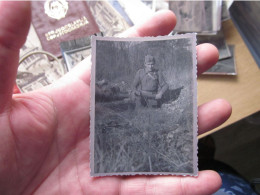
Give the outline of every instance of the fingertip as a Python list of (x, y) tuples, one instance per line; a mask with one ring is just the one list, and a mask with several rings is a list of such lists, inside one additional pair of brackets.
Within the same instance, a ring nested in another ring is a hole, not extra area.
[(29, 30), (31, 15), (30, 8), (30, 2), (12, 1), (1, 1), (0, 8), (0, 69), (0, 81), (1, 79), (0, 86), (0, 110), (7, 108), (10, 104), (13, 93), (13, 87), (15, 82), (17, 71), (18, 62), (19, 56), (19, 51), (22, 46), (26, 40), (27, 34)]
[(220, 117), (220, 121), (218, 121), (222, 124), (223, 123), (231, 116), (232, 112), (232, 107), (231, 105), (227, 100), (219, 98), (220, 99), (215, 99), (214, 102), (216, 109), (218, 109), (217, 112), (219, 113)]
[(176, 15), (170, 10), (161, 10), (155, 13), (155, 17), (163, 18), (164, 27), (165, 33), (163, 34), (169, 34), (174, 28), (177, 22)]
[(200, 171), (198, 176), (196, 177), (185, 177), (181, 178), (182, 189), (181, 190), (183, 194), (191, 194), (195, 195), (208, 194), (212, 194), (218, 190), (221, 186), (222, 185), (222, 181), (220, 176), (217, 172), (210, 170), (206, 170), (204, 171)]
[(139, 31), (139, 35), (142, 36), (159, 36), (168, 35), (174, 28), (176, 24), (176, 17), (174, 13), (172, 11), (168, 10), (161, 10), (157, 12), (150, 18), (150, 19), (146, 21), (146, 28), (140, 28)]
[(202, 73), (216, 64), (219, 58), (219, 53), (217, 48), (212, 44), (206, 43), (202, 43), (204, 44), (201, 44), (196, 47), (197, 51), (197, 61), (198, 75)]
[(0, 13), (1, 11), (0, 20), (0, 44), (7, 48), (10, 48), (14, 50), (19, 50), (26, 40), (27, 35), (28, 33), (31, 20), (31, 5), (29, 1), (21, 2), (23, 1), (3, 1), (0, 5)]
[(145, 21), (130, 28), (125, 32), (120, 35), (122, 37), (136, 37), (155, 36), (160, 36), (167, 35), (172, 31), (176, 24), (176, 17), (174, 13), (172, 11), (168, 10), (161, 10), (155, 13)]
[(222, 184), (222, 180), (220, 176), (216, 171), (210, 170), (203, 170), (205, 171), (200, 171), (200, 174), (199, 172), (201, 179), (202, 180), (207, 181), (207, 191), (211, 193), (208, 194), (213, 194), (215, 192), (220, 188)]
[(226, 100), (221, 98), (215, 100), (216, 104), (219, 104), (220, 108), (222, 105), (222, 109), (225, 109), (224, 113), (225, 113), (227, 118), (228, 117), (231, 115), (232, 111), (232, 107), (230, 103)]
[(205, 133), (206, 132), (219, 126), (225, 122), (230, 116), (232, 112), (232, 108), (229, 102), (223, 99), (217, 99), (212, 101), (211, 101), (199, 106), (198, 113), (198, 120), (199, 134)]

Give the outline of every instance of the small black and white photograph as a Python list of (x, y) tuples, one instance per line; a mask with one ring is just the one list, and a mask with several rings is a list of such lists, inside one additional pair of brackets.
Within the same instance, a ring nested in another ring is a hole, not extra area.
[(173, 11), (175, 14), (178, 22), (177, 23), (175, 29), (176, 32), (199, 32), (197, 33), (205, 32), (203, 33), (210, 32), (215, 32), (219, 30), (221, 26), (221, 1), (169, 1), (169, 9)]
[(197, 76), (196, 51), (196, 33), (187, 33), (182, 35), (138, 38), (92, 37), (91, 101), (90, 110), (91, 164), (91, 176), (132, 175), (189, 175), (194, 176), (198, 174), (197, 161), (197, 87), (196, 80)]

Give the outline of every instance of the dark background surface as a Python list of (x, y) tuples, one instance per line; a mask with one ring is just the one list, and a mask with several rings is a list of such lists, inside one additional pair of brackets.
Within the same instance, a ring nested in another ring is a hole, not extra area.
[[(243, 178), (249, 182), (256, 178), (260, 178), (260, 154), (259, 150), (260, 146), (260, 112), (257, 113), (245, 118), (214, 133), (199, 140), (199, 159), (199, 164), (201, 168), (206, 169), (212, 169), (212, 159), (219, 161), (230, 167), (238, 174)], [(255, 186), (260, 193), (260, 186), (259, 184)], [(211, 164), (208, 163), (211, 162)]]

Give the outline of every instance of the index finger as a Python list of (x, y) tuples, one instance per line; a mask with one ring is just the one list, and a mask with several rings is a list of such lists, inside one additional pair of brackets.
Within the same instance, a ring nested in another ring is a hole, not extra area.
[[(172, 31), (176, 24), (176, 17), (172, 11), (168, 10), (163, 10), (157, 12), (150, 18), (146, 21), (130, 28), (119, 36), (123, 37), (135, 37), (168, 35)], [(198, 70), (198, 74), (200, 74), (212, 66), (217, 62), (218, 58), (218, 51), (214, 45), (208, 44), (202, 44), (197, 46), (197, 59), (198, 63), (197, 66)], [(89, 85), (90, 81), (90, 67), (91, 65), (90, 60), (83, 60), (79, 65), (75, 67), (73, 71), (73, 75), (75, 75), (81, 79)]]
[(18, 2), (0, 1), (0, 62), (0, 111), (8, 106), (10, 102), (12, 96), (14, 83), (15, 83), (16, 74), (18, 65), (19, 51), (20, 48), (26, 40), (26, 36), (29, 29), (30, 21), (30, 2)]
[(155, 36), (161, 36), (169, 34), (172, 31), (176, 24), (176, 17), (174, 13), (172, 11), (168, 10), (162, 10), (157, 12), (152, 16), (145, 21), (130, 28), (120, 35), (120, 37), (136, 37)]
[[(172, 11), (168, 10), (163, 10), (155, 13), (153, 17), (149, 18), (148, 20), (129, 29), (123, 33), (122, 32), (121, 37), (136, 37), (153, 36), (166, 35), (170, 33), (172, 31), (176, 24), (176, 17)], [(213, 66), (218, 61), (219, 55), (218, 50), (215, 46), (211, 44), (205, 43), (206, 44), (201, 44), (196, 47), (197, 51), (197, 65), (198, 75), (202, 73), (206, 70)]]
[[(126, 31), (119, 36), (121, 37), (138, 37), (151, 36), (168, 35), (173, 29), (176, 23), (176, 18), (173, 12), (169, 10), (162, 10), (164, 11), (159, 11), (157, 12), (152, 16), (144, 22), (141, 23), (130, 28)], [(91, 63), (89, 57), (81, 62), (75, 67), (73, 69), (69, 74), (75, 76), (76, 76), (82, 80), (88, 85), (90, 84), (90, 71)]]

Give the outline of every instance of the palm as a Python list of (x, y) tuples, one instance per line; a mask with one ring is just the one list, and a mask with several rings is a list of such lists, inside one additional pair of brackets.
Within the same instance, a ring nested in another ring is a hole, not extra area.
[[(27, 190), (34, 190), (41, 184), (47, 183), (53, 179), (57, 181), (60, 176), (65, 173), (67, 169), (71, 169), (67, 165), (74, 167), (78, 167), (81, 162), (87, 162), (88, 144), (88, 137), (89, 133), (88, 128), (89, 124), (88, 113), (88, 99), (89, 89), (87, 85), (82, 86), (80, 81), (75, 81), (74, 85), (76, 87), (64, 90), (60, 87), (61, 92), (55, 93), (53, 89), (48, 92), (35, 93), (30, 95), (18, 95), (13, 99), (12, 106), (0, 119), (7, 122), (1, 126), (1, 137), (6, 137), (6, 150), (1, 152), (1, 156), (7, 156), (9, 161), (14, 163), (8, 163), (8, 169), (14, 171), (9, 175), (13, 176), (17, 183), (20, 183), (21, 191), (25, 189), (26, 185), (30, 182), (35, 183)], [(68, 102), (66, 105), (60, 102)], [(73, 96), (69, 94), (74, 94)]]
[[(15, 191), (11, 193), (24, 192), (24, 194), (34, 193), (43, 193), (47, 191), (51, 194), (61, 193), (76, 194), (80, 192), (84, 194), (96, 194), (106, 188), (106, 194), (117, 194), (121, 191), (125, 192), (135, 190), (142, 192), (143, 185), (147, 185), (147, 191), (151, 190), (152, 184), (147, 183), (148, 177), (137, 177), (132, 179), (120, 177), (108, 177), (96, 179), (90, 177), (89, 162), (89, 117), (88, 113), (89, 103), (89, 85), (83, 84), (80, 80), (74, 82), (71, 89), (60, 87), (60, 92), (56, 94), (53, 90), (49, 93), (44, 91), (30, 96), (19, 95), (13, 99), (13, 106), (10, 112), (4, 117), (7, 122), (9, 118), (8, 128), (0, 129), (5, 133), (12, 132), (9, 137), (6, 150), (0, 156), (5, 156), (11, 154), (16, 154), (9, 156), (9, 161), (14, 163), (8, 164), (7, 170), (13, 170), (7, 174), (12, 175), (15, 183), (19, 184)], [(176, 188), (181, 194), (182, 186), (181, 177), (160, 177), (161, 181), (166, 180), (170, 188), (165, 188), (169, 193), (173, 191), (177, 193)], [(128, 188), (126, 184), (124, 191), (121, 185), (127, 183), (134, 186), (139, 183), (134, 189)], [(156, 184), (157, 177), (149, 177), (150, 181), (154, 180)], [(4, 185), (11, 188), (10, 183)], [(72, 97), (71, 94), (78, 94)], [(60, 102), (70, 102), (66, 104)]]
[[(28, 4), (19, 2), (3, 2), (0, 7), (6, 6), (0, 17), (0, 45), (1, 49), (0, 54), (0, 95), (0, 136), (2, 140), (0, 144), (0, 194), (39, 193), (46, 194), (95, 194), (99, 193), (112, 194), (125, 193), (133, 194), (146, 192), (147, 194), (159, 192), (163, 194), (171, 193), (176, 194), (186, 193), (197, 194), (210, 193), (217, 189), (221, 181), (215, 172), (201, 172), (198, 178), (165, 176), (161, 177), (147, 177), (143, 176), (133, 177), (108, 177), (94, 178), (90, 177), (89, 158), (89, 99), (90, 89), (89, 85), (90, 69), (90, 64), (86, 62), (81, 63), (70, 73), (53, 85), (33, 93), (16, 95), (12, 98), (11, 90), (15, 76), (17, 60), (11, 56), (18, 56), (18, 48), (23, 44), (29, 23), (28, 10)], [(145, 24), (129, 30), (123, 36), (151, 36), (167, 34), (172, 28), (176, 22), (172, 13), (165, 12), (159, 14)], [(203, 105), (199, 110), (199, 130), (203, 132), (218, 125), (224, 121), (230, 113), (230, 106), (222, 100)], [(198, 68), (200, 72), (213, 64), (217, 58), (217, 54), (213, 46), (205, 45), (198, 48)], [(11, 45), (7, 46), (2, 37), (9, 38)], [(200, 58), (206, 46), (209, 54)], [(211, 108), (215, 108), (215, 113), (207, 113)], [(20, 36), (17, 36), (16, 31), (20, 26)], [(10, 22), (16, 20), (15, 26)], [(15, 9), (17, 12), (9, 12)]]

